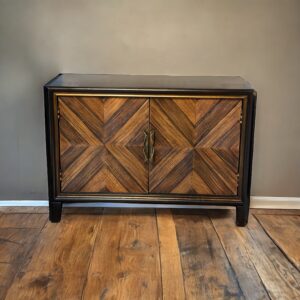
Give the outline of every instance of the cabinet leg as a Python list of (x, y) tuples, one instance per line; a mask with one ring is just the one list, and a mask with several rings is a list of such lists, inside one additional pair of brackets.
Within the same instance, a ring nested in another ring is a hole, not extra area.
[(54, 202), (50, 201), (49, 206), (49, 219), (52, 223), (56, 223), (60, 222), (61, 218), (62, 210), (62, 203), (60, 202)]
[(236, 209), (236, 225), (241, 227), (246, 226), (248, 222), (249, 208), (249, 207), (244, 205), (242, 206), (237, 206)]

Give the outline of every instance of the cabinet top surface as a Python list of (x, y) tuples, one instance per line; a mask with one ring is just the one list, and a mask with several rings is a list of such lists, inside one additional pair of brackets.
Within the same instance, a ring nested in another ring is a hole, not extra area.
[(45, 86), (51, 88), (76, 88), (99, 89), (132, 90), (214, 90), (252, 90), (250, 83), (249, 83), (241, 77), (237, 76), (177, 76), (155, 75), (112, 75), (106, 74), (102, 75), (90, 74), (60, 74), (48, 82)]

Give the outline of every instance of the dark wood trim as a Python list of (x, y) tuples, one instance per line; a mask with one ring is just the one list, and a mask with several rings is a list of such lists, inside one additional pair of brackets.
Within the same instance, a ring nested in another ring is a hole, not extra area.
[(111, 194), (98, 194), (90, 195), (78, 194), (76, 195), (60, 195), (55, 198), (56, 201), (71, 202), (82, 202), (86, 203), (91, 202), (105, 202), (122, 203), (126, 202), (131, 203), (140, 203), (165, 204), (169, 203), (176, 204), (186, 204), (190, 205), (201, 204), (209, 204), (214, 205), (217, 203), (227, 203), (224, 205), (243, 205), (242, 201), (236, 197), (232, 197), (216, 196), (217, 197), (198, 195), (199, 196), (183, 195), (149, 194), (142, 195), (126, 194), (121, 194), (117, 195)]
[(48, 81), (44, 86), (45, 88), (49, 88), (49, 84), (50, 85), (57, 79), (62, 75), (64, 74), (62, 73), (57, 74), (54, 78), (53, 78)]
[(122, 75), (114, 74), (116, 75), (108, 74), (75, 74), (68, 73), (64, 74), (61, 74), (52, 80), (47, 84), (47, 87), (58, 88), (87, 88), (91, 89), (132, 90), (194, 90), (230, 90), (228, 91), (237, 90), (251, 90), (252, 88), (249, 82), (238, 76), (177, 76), (155, 75)]
[(61, 218), (62, 210), (62, 202), (58, 201), (51, 201), (49, 204), (49, 220), (54, 223), (56, 223), (60, 222)]
[(238, 226), (244, 226), (248, 223), (248, 219), (250, 204), (250, 197), (252, 174), (252, 168), (253, 152), (254, 140), (255, 118), (256, 103), (257, 95), (254, 90), (249, 99), (247, 107), (246, 132), (244, 140), (244, 143), (243, 176), (241, 188), (241, 199), (243, 203), (243, 207), (237, 209), (237, 216), (236, 220)]
[(61, 164), (60, 161), (60, 150), (59, 133), (59, 129), (58, 108), (58, 99), (55, 93), (50, 93), (51, 99), (48, 101), (51, 101), (52, 105), (52, 110), (51, 115), (52, 113), (53, 127), (54, 133), (53, 137), (54, 141), (54, 153), (53, 153), (55, 161), (55, 171), (54, 175), (55, 187), (55, 195), (57, 195), (61, 192), (60, 177)]
[(213, 200), (189, 200), (186, 198), (184, 198), (177, 200), (173, 198), (168, 199), (156, 198), (149, 198), (151, 197), (143, 198), (134, 198), (129, 194), (127, 198), (114, 198), (111, 196), (97, 196), (86, 198), (80, 196), (72, 198), (60, 197), (56, 199), (63, 203), (96, 203), (100, 202), (101, 203), (122, 204), (126, 203), (127, 204), (143, 204), (158, 205), (156, 204), (165, 205), (187, 205), (192, 207), (196, 205), (221, 206), (243, 206), (242, 202), (238, 200), (228, 201), (228, 199), (221, 198)]
[(190, 96), (188, 95), (194, 96), (201, 95), (230, 96), (251, 96), (253, 92), (253, 89), (246, 90), (242, 90), (214, 89), (215, 90), (209, 89), (195, 89), (191, 90), (185, 89), (122, 89), (112, 88), (108, 89), (98, 88), (77, 88), (73, 87), (69, 88), (61, 87), (47, 87), (48, 91), (51, 91), (61, 93), (93, 93), (98, 94), (96, 93), (113, 94), (134, 94), (144, 96), (150, 94), (154, 96), (159, 95), (181, 95), (186, 96), (184, 95)]
[(53, 138), (55, 134), (53, 123), (53, 105), (51, 100), (52, 96), (51, 97), (52, 92), (46, 87), (44, 87), (44, 100), (45, 120), (46, 142), (47, 163), (48, 183), (48, 196), (50, 202), (54, 200), (56, 195), (56, 187), (55, 176), (56, 172), (55, 159), (55, 146), (56, 148), (55, 142)]

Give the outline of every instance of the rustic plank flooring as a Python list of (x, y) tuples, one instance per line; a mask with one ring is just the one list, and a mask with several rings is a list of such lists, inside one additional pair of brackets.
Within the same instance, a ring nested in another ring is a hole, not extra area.
[(234, 222), (235, 210), (207, 210), (129, 209), (87, 209), (65, 208), (61, 223), (53, 224), (48, 221), (47, 209), (43, 208), (0, 208), (0, 299), (89, 299), (172, 299), (300, 299), (300, 211), (285, 210), (252, 210), (247, 228), (236, 227)]

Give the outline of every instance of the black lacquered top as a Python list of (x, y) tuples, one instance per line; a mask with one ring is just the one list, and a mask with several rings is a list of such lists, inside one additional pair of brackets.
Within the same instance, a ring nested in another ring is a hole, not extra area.
[(231, 90), (249, 91), (253, 90), (250, 84), (241, 77), (237, 76), (177, 76), (155, 75), (112, 75), (106, 74), (102, 75), (90, 74), (70, 74), (60, 74), (46, 84), (45, 86), (51, 88), (85, 88), (96, 89), (119, 90), (143, 90), (147, 91), (158, 90)]

